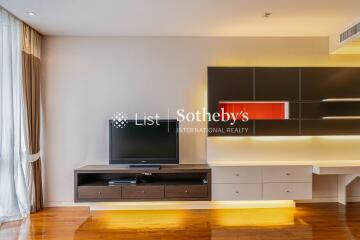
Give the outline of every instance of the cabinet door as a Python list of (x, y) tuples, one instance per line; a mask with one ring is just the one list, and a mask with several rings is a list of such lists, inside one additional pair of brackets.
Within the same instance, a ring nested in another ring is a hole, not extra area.
[(360, 98), (360, 68), (342, 67), (306, 67), (301, 69), (301, 100), (319, 100), (331, 98)]
[(258, 101), (275, 101), (279, 100), (298, 101), (299, 99), (299, 68), (293, 67), (255, 67), (255, 99)]
[(263, 199), (266, 200), (299, 200), (312, 199), (312, 183), (264, 183), (263, 186)]
[(283, 182), (287, 183), (296, 182), (312, 182), (312, 166), (264, 166), (266, 167), (262, 167), (263, 177), (263, 182), (266, 183), (276, 183)]
[(304, 102), (306, 103), (302, 103), (301, 108), (302, 119), (321, 119), (324, 117), (334, 117), (339, 116), (337, 117), (352, 116), (360, 116), (360, 102)]
[(295, 136), (300, 134), (299, 129), (299, 120), (263, 120), (261, 121), (255, 121), (255, 136)]
[(250, 200), (261, 200), (262, 198), (262, 184), (260, 183), (255, 183), (251, 184), (212, 184), (212, 199), (216, 201), (229, 201)]
[(301, 120), (301, 135), (307, 136), (316, 135), (360, 135), (360, 119), (342, 119), (338, 120), (334, 119), (326, 119), (324, 120)]
[(208, 67), (208, 109), (210, 113), (218, 112), (218, 102), (222, 100), (234, 101), (241, 100), (253, 100), (253, 68), (249, 67)]
[(212, 167), (212, 182), (215, 183), (261, 183), (262, 181), (262, 168), (260, 167), (227, 166), (221, 166), (219, 167)]

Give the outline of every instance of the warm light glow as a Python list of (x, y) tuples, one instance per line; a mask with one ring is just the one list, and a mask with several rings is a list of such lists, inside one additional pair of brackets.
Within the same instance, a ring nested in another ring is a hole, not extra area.
[(295, 206), (295, 202), (291, 200), (259, 200), (257, 201), (213, 201), (209, 202), (211, 207), (211, 209), (227, 209), (246, 208), (294, 208)]
[[(293, 201), (208, 201), (200, 203), (207, 209), (215, 209), (211, 211), (198, 212), (213, 219), (216, 226), (261, 226), (284, 225), (294, 224), (295, 205)], [(97, 211), (91, 212), (91, 216), (80, 226), (80, 230), (95, 226), (99, 229), (104, 230), (149, 230), (158, 229), (170, 230), (186, 228), (193, 219), (194, 212), (189, 210), (191, 205), (196, 202), (187, 202), (188, 209), (184, 210), (179, 209), (173, 210), (136, 210), (108, 211)], [(159, 206), (160, 202), (137, 202), (127, 203), (123, 202), (120, 205), (137, 205), (140, 209), (142, 204), (149, 205), (155, 203), (154, 209)], [(181, 201), (177, 202), (162, 202), (166, 206), (171, 205), (175, 207), (179, 205), (182, 206), (186, 203)], [(110, 203), (97, 203), (109, 206)], [(115, 206), (120, 204), (112, 203)]]
[(276, 200), (266, 201), (260, 200), (258, 201), (170, 201), (148, 202), (108, 202), (90, 203), (90, 208), (93, 212), (93, 210), (154, 210), (174, 210), (197, 209), (223, 209), (246, 208), (290, 208), (295, 207), (294, 201), (288, 200)]
[(358, 160), (345, 160), (341, 159), (337, 160), (313, 160), (310, 159), (306, 160), (289, 160), (291, 161), (281, 160), (278, 161), (274, 160), (265, 160), (261, 161), (257, 160), (247, 161), (214, 161), (208, 162), (209, 165), (214, 167), (215, 166), (285, 166), (283, 165), (290, 166), (318, 166), (322, 167), (331, 166), (337, 167), (337, 166), (341, 167), (348, 166), (353, 166), (355, 167), (360, 166), (360, 159)]
[(307, 140), (320, 139), (341, 140), (347, 140), (345, 139), (352, 140), (360, 140), (360, 135), (327, 135), (329, 136), (324, 135), (322, 136), (224, 136), (212, 137), (210, 138), (215, 138), (227, 141), (245, 141), (249, 140), (258, 141), (290, 141)]
[[(335, 50), (330, 53), (332, 54), (351, 54), (349, 55), (356, 54), (360, 54), (360, 39), (356, 38), (358, 39), (352, 40), (347, 41), (338, 48)], [(353, 38), (357, 36), (352, 37)]]
[(360, 135), (338, 135), (336, 136), (312, 136), (312, 138), (317, 139), (335, 140), (360, 140)]
[(94, 213), (91, 219), (92, 224), (96, 223), (96, 224), (101, 226), (102, 229), (110, 230), (111, 229), (145, 229), (161, 229), (180, 228), (183, 224), (183, 220), (187, 213), (186, 211), (179, 210), (173, 211), (159, 210), (161, 211), (151, 210), (147, 210), (145, 211), (119, 211), (114, 213), (114, 211), (106, 211), (98, 212)]
[(284, 208), (282, 209), (228, 209), (224, 210), (214, 211), (213, 215), (219, 225), (228, 227), (239, 226), (263, 226), (286, 225), (290, 225), (294, 224), (294, 218), (295, 208)]
[(314, 138), (311, 136), (244, 136), (218, 136), (220, 137), (215, 137), (222, 140), (229, 141), (242, 141), (246, 140), (255, 141), (289, 141), (308, 140)]

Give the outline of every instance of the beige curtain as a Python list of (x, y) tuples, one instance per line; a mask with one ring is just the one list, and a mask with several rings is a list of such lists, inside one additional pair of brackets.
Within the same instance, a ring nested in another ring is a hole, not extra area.
[(24, 95), (27, 113), (28, 131), (28, 141), (30, 154), (32, 154), (31, 163), (30, 185), (29, 189), (30, 193), (31, 211), (35, 212), (39, 210), (43, 207), (42, 174), (41, 172), (40, 145), (39, 146), (40, 139), (40, 63), (41, 41), (41, 35), (29, 26), (24, 23), (23, 25), (22, 44), (22, 54), (23, 76), (23, 81)]

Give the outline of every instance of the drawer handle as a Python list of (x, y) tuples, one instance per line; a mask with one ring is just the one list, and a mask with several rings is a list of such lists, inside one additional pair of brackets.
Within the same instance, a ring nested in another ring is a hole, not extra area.
[(286, 173), (287, 177), (288, 176), (292, 175), (290, 173)]
[(145, 193), (144, 189), (143, 191), (142, 189), (141, 193)]
[(287, 193), (290, 193), (290, 190), (286, 190)]
[(239, 191), (236, 191), (236, 194), (239, 194)]
[(185, 189), (185, 193), (188, 193), (190, 191), (186, 190)]
[(236, 176), (239, 177), (239, 173), (237, 173)]

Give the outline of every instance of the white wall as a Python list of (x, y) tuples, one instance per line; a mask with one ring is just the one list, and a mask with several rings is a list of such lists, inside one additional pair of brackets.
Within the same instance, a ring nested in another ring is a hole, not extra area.
[[(328, 56), (328, 38), (159, 38), (141, 37), (104, 38), (45, 37), (42, 60), (45, 131), (45, 200), (52, 202), (73, 202), (73, 169), (83, 165), (93, 163), (107, 163), (108, 155), (108, 144), (107, 121), (115, 111), (124, 111), (131, 116), (134, 112), (159, 113), (165, 116), (169, 107), (173, 111), (177, 108), (184, 108), (189, 111), (201, 109), (206, 103), (207, 66), (334, 66), (338, 65), (349, 66), (360, 66), (360, 56)], [(202, 134), (182, 134), (180, 154), (182, 163), (202, 163), (206, 161), (206, 136)], [(320, 180), (316, 187), (324, 196), (335, 197), (331, 188), (324, 188), (329, 182)], [(252, 154), (249, 149), (247, 155), (251, 161)], [(360, 191), (352, 191), (360, 195)], [(295, 156), (290, 154), (289, 159)]]

